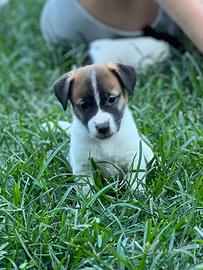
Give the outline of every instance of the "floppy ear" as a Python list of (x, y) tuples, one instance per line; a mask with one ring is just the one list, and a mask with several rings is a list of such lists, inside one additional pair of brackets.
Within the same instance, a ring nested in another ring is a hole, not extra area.
[(135, 90), (136, 80), (136, 73), (134, 67), (126, 65), (120, 64), (108, 63), (107, 65), (110, 70), (114, 72), (122, 83), (124, 87), (125, 87), (129, 94), (133, 94), (134, 90)]
[(56, 81), (54, 83), (53, 88), (54, 86), (54, 91), (56, 96), (62, 105), (64, 110), (68, 109), (67, 108), (68, 103), (69, 95), (70, 88), (73, 81), (73, 79), (72, 72), (70, 72), (63, 75), (63, 76)]

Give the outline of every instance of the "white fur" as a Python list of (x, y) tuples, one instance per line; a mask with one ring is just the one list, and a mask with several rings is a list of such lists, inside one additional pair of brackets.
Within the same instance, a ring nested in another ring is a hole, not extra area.
[[(72, 125), (65, 121), (61, 121), (57, 122), (57, 126), (50, 122), (42, 125), (42, 128), (49, 130), (49, 128), (53, 129), (62, 128), (67, 134), (71, 136), (71, 140), (70, 151), (68, 156), (72, 169), (74, 175), (83, 178), (83, 176), (89, 176), (90, 184), (79, 178), (79, 182), (85, 185), (83, 188), (83, 193), (86, 194), (91, 190), (89, 184), (93, 185), (94, 184), (89, 165), (89, 157), (93, 158), (95, 162), (100, 162), (100, 165), (104, 170), (106, 177), (113, 177), (118, 175), (119, 171), (127, 172), (133, 163), (133, 169), (136, 171), (139, 159), (141, 154), (141, 163), (139, 169), (144, 171), (138, 173), (138, 180), (144, 183), (147, 163), (151, 161), (154, 155), (150, 147), (144, 142), (148, 140), (144, 136), (140, 136), (130, 111), (127, 106), (126, 108), (121, 123), (120, 130), (111, 137), (103, 140), (97, 138), (88, 132), (87, 128), (74, 116), (74, 119)], [(130, 178), (135, 180), (130, 189), (135, 190), (139, 182), (134, 177), (136, 172)], [(140, 142), (142, 146), (142, 154), (140, 151)], [(138, 189), (142, 189), (141, 184)]]
[[(139, 134), (128, 107), (126, 107), (119, 131), (109, 138), (103, 140), (91, 137), (85, 126), (75, 117), (70, 131), (71, 137), (71, 141), (69, 157), (73, 172), (76, 175), (91, 175), (89, 168), (89, 163), (88, 161), (89, 157), (93, 158), (95, 162), (103, 162), (102, 167), (105, 171), (105, 176), (115, 176), (119, 174), (119, 172), (111, 163), (125, 172), (127, 172), (132, 164), (133, 162), (133, 169), (137, 169), (139, 159), (141, 154), (140, 151), (140, 142), (142, 146), (142, 152), (140, 169), (144, 171), (138, 173), (138, 179), (144, 182), (145, 180), (146, 165), (153, 157), (153, 153), (149, 146), (143, 141)], [(88, 193), (90, 189), (88, 185), (83, 189), (84, 193)], [(132, 185), (132, 189), (136, 189), (137, 185), (136, 180)], [(94, 184), (92, 179), (90, 176), (90, 184)]]
[(91, 81), (92, 88), (95, 100), (98, 107), (100, 107), (100, 98), (99, 93), (97, 87), (96, 72), (96, 70), (93, 70), (91, 73), (90, 77)]

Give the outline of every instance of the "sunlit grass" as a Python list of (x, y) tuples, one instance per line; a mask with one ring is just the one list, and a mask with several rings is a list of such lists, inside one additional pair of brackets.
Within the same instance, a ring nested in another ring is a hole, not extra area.
[[(96, 185), (92, 198), (82, 200), (80, 209), (76, 206), (78, 201), (74, 189), (74, 178), (66, 158), (69, 146), (69, 137), (63, 132), (46, 131), (41, 128), (41, 124), (48, 121), (70, 120), (70, 110), (65, 115), (53, 94), (51, 85), (55, 79), (74, 64), (81, 65), (84, 61), (83, 47), (74, 48), (66, 54), (53, 53), (48, 49), (41, 36), (39, 29), (39, 15), (44, 1), (21, 0), (12, 2), (0, 11), (0, 161), (0, 269), (86, 269), (172, 269), (203, 269), (202, 261), (203, 255), (203, 230), (202, 226), (203, 214), (203, 101), (203, 66), (202, 57), (191, 49), (183, 55), (174, 52), (167, 63), (138, 76), (136, 94), (130, 99), (130, 106), (139, 129), (151, 140), (155, 154), (159, 157), (149, 173), (145, 194), (140, 193), (118, 188), (115, 180), (100, 190), (100, 174), (95, 174)], [(114, 190), (114, 198), (107, 196), (109, 190)]]

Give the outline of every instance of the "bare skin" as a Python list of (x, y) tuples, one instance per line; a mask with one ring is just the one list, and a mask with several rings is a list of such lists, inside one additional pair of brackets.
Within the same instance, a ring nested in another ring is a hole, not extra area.
[(83, 7), (89, 12), (94, 15), (97, 19), (107, 24), (120, 29), (131, 31), (135, 31), (140, 30), (144, 27), (153, 23), (157, 15), (158, 9), (158, 5), (162, 6), (166, 11), (174, 20), (185, 33), (189, 37), (199, 50), (203, 53), (203, 31), (200, 30), (203, 25), (203, 0), (183, 0), (185, 1), (177, 0), (132, 0), (78, 0)]
[(203, 23), (203, 0), (183, 0), (185, 1), (177, 0), (157, 0), (157, 1), (168, 13), (180, 27), (202, 53), (203, 53), (203, 33), (202, 29)]
[(154, 21), (156, 17), (158, 9), (158, 6), (156, 2), (152, 0), (142, 0), (140, 1), (130, 0), (78, 0), (81, 5), (89, 12), (93, 15), (99, 20), (109, 25), (119, 29), (130, 31), (135, 31), (140, 30), (147, 25), (151, 25)]

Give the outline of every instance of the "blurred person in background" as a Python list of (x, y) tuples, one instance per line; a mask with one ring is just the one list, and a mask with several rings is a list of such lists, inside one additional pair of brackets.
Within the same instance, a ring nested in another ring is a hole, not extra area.
[[(52, 46), (77, 44), (82, 43), (90, 43), (96, 40), (107, 39), (114, 41), (115, 39), (124, 40), (122, 44), (122, 50), (125, 51), (125, 45), (129, 38), (136, 43), (142, 37), (142, 44), (139, 48), (143, 57), (150, 46), (142, 46), (150, 40), (145, 39), (143, 29), (149, 26), (153, 30), (159, 33), (163, 33), (175, 37), (180, 28), (184, 32), (199, 50), (201, 52), (203, 52), (203, 31), (200, 30), (203, 25), (203, 0), (186, 0), (182, 1), (172, 0), (101, 0), (48, 0), (45, 5), (42, 12), (40, 24), (42, 33), (46, 41)], [(153, 49), (151, 45), (150, 50), (156, 50), (156, 44)], [(116, 48), (116, 41), (112, 48)]]

